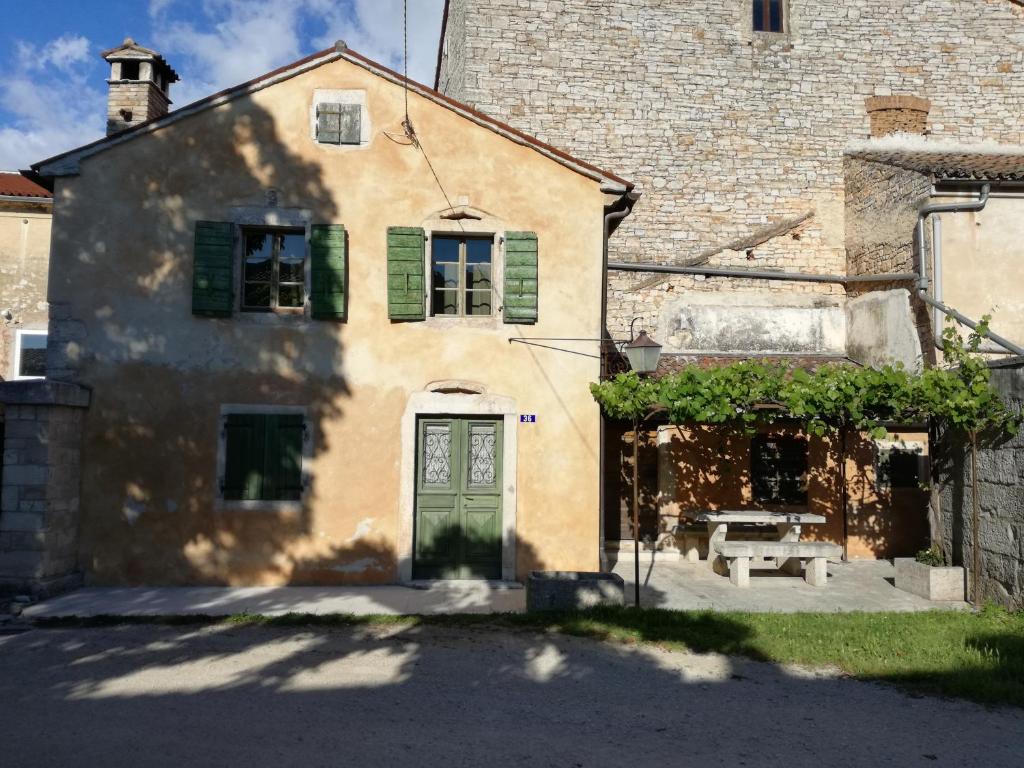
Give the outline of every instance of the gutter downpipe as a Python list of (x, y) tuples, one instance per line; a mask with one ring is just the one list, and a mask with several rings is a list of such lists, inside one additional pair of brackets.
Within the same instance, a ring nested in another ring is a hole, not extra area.
[[(633, 206), (640, 197), (640, 193), (629, 191), (621, 198), (624, 202), (624, 208), (607, 212), (603, 219), (603, 237), (600, 330), (598, 338), (602, 339), (599, 350), (600, 364), (603, 368), (605, 341), (612, 341), (607, 329), (607, 296), (609, 263), (608, 259), (611, 222), (620, 221), (630, 214)], [(606, 442), (606, 428), (605, 417), (602, 412), (599, 423), (599, 567), (603, 570), (606, 562), (605, 547), (605, 513), (606, 501), (605, 494)]]
[[(973, 330), (977, 329), (979, 324), (943, 303), (941, 221), (939, 217), (932, 218), (932, 239), (933, 273), (931, 281), (928, 276), (928, 266), (924, 251), (925, 219), (930, 215), (939, 213), (978, 212), (984, 209), (989, 199), (991, 187), (988, 182), (981, 186), (978, 200), (970, 203), (937, 204), (924, 207), (919, 213), (916, 235), (916, 260), (919, 273), (918, 297), (933, 309), (933, 335), (936, 348), (942, 349), (941, 314), (947, 315)], [(988, 330), (985, 336), (1000, 348), (984, 347), (979, 351), (990, 353), (1008, 351), (1019, 356), (1024, 354), (1024, 348)], [(932, 290), (929, 297), (929, 286)]]

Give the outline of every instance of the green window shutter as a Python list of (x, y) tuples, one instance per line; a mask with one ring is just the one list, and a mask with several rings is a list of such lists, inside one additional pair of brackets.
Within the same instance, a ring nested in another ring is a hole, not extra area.
[(388, 306), (389, 317), (393, 320), (425, 320), (424, 269), (424, 230), (420, 228), (398, 227), (389, 227), (387, 231), (387, 256), (388, 272), (387, 276)]
[(538, 236), (532, 232), (505, 232), (504, 292), (503, 307), (504, 323), (536, 324), (538, 317)]
[(304, 417), (299, 414), (285, 414), (266, 417), (266, 444), (264, 480), (262, 498), (270, 500), (300, 500), (302, 492), (302, 451), (304, 435)]
[(347, 245), (344, 225), (335, 225), (313, 225), (311, 232), (311, 299), (312, 317), (320, 319), (346, 320)]
[(224, 317), (232, 315), (233, 304), (234, 224), (227, 222), (197, 221), (195, 225), (192, 310), (195, 315)]
[(223, 482), (223, 498), (230, 500), (257, 500), (261, 498), (264, 467), (265, 417), (257, 414), (230, 414), (225, 417), (224, 425), (225, 433), (225, 467)]

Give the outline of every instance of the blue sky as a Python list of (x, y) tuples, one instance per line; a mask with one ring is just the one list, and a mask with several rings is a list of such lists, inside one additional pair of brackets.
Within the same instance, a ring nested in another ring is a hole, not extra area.
[[(402, 67), (402, 0), (45, 0), (6, 0), (5, 23), (0, 29), (0, 169), (27, 168), (30, 164), (104, 135), (107, 67), (98, 54), (129, 36), (144, 46), (160, 51), (183, 79), (172, 87), (173, 108), (246, 80), (344, 39), (351, 48), (394, 68)], [(444, 0), (409, 0), (409, 76), (432, 85)]]

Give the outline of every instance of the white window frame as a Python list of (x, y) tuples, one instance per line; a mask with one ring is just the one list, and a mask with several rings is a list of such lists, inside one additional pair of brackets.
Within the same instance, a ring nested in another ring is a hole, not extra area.
[[(441, 328), (463, 327), (501, 329), (505, 325), (503, 319), (504, 289), (505, 233), (510, 227), (503, 221), (485, 211), (469, 206), (464, 197), (455, 208), (436, 212), (420, 223), (426, 235), (424, 259), (424, 276), (425, 314), (427, 326)], [(432, 285), (433, 239), (435, 235), (440, 236), (492, 238), (492, 313), (488, 315), (433, 315), (432, 310)]]
[(38, 380), (45, 379), (45, 376), (27, 376), (21, 374), (22, 340), (24, 336), (39, 336), (48, 337), (48, 330), (40, 329), (18, 329), (15, 333), (15, 345), (13, 363), (13, 374), (12, 378), (15, 380)]
[[(311, 468), (314, 450), (314, 428), (309, 417), (309, 410), (304, 406), (270, 405), (262, 404), (223, 404), (220, 408), (220, 415), (216, 423), (217, 445), (216, 474), (214, 483), (215, 509), (222, 511), (242, 510), (262, 512), (291, 513), (300, 513), (308, 501), (313, 479)], [(303, 416), (305, 432), (303, 441), (301, 475), (302, 491), (300, 500), (250, 500), (224, 499), (222, 485), (226, 468), (226, 429), (224, 428), (226, 417), (232, 414), (292, 415), (297, 414)]]

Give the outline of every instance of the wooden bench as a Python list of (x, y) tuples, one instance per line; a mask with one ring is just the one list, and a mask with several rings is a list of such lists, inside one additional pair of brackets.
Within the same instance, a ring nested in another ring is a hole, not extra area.
[(720, 558), (727, 561), (730, 581), (737, 587), (745, 588), (750, 586), (749, 570), (752, 558), (775, 558), (782, 561), (781, 570), (798, 576), (803, 566), (802, 560), (807, 560), (804, 576), (806, 582), (813, 586), (825, 587), (827, 582), (827, 558), (840, 556), (843, 550), (839, 545), (823, 542), (771, 541), (750, 542), (746, 541), (719, 541), (714, 543), (714, 548)]

